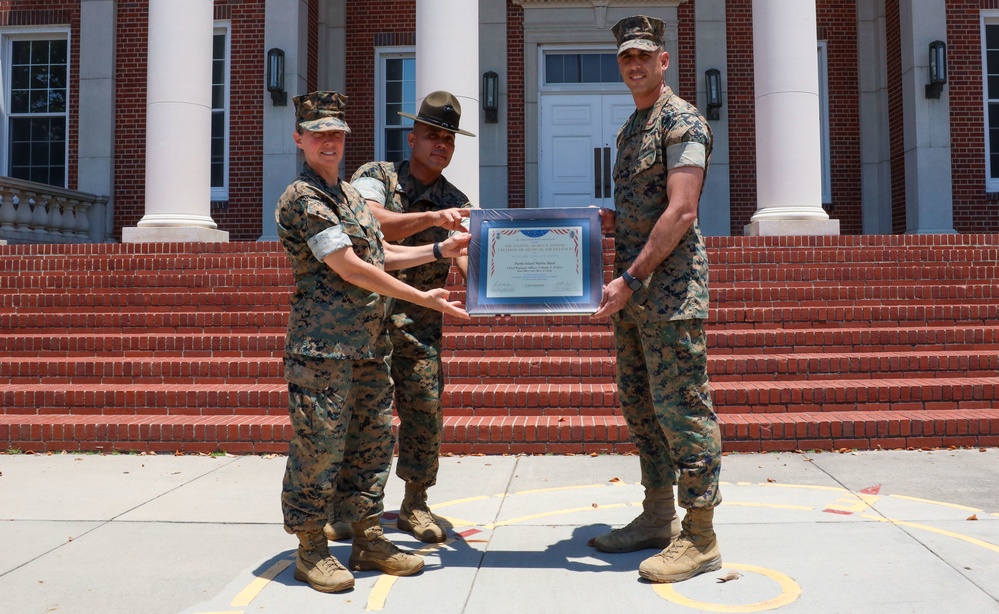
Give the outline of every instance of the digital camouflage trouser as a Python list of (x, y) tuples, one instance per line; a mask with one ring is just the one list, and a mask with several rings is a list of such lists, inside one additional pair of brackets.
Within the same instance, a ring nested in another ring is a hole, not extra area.
[(401, 301), (395, 301), (388, 325), (393, 348), (391, 358), (391, 373), (395, 386), (395, 411), (400, 421), (398, 430), (399, 452), (396, 474), (405, 481), (423, 490), (436, 484), (443, 426), (443, 372), (441, 358), (442, 315), (438, 312)]
[(631, 437), (639, 451), (643, 487), (654, 488), (678, 486), (679, 505), (684, 508), (713, 508), (721, 502), (719, 487), (721, 456), (721, 438), (717, 417), (714, 413), (707, 373), (706, 337), (702, 320), (685, 320), (645, 322), (635, 306), (629, 305), (614, 318), (618, 395)]
[(392, 384), (386, 359), (360, 361), (311, 359), (299, 356), (285, 356), (285, 372), (289, 388), (289, 412), (293, 431), (282, 489), (282, 505), (285, 529), (292, 533), (322, 530), (335, 504), (339, 516), (348, 522), (357, 522), (366, 517), (381, 513), (383, 506), (383, 490), (389, 474), (394, 442), (391, 422)]

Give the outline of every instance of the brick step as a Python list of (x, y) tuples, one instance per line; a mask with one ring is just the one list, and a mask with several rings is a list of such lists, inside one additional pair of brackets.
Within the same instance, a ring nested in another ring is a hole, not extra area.
[[(22, 416), (0, 415), (0, 446), (27, 451), (134, 451), (172, 453), (209, 453), (220, 451), (236, 454), (286, 453), (292, 431), (287, 416), (80, 416), (74, 415)], [(725, 452), (759, 452), (788, 450), (895, 449), (958, 446), (999, 446), (999, 411), (979, 410), (898, 411), (826, 413), (719, 415)], [(628, 438), (628, 429), (622, 416), (523, 416), (519, 417), (445, 416), (442, 452), (496, 454), (633, 453), (634, 449)]]
[(941, 285), (901, 285), (893, 284), (846, 286), (835, 284), (755, 284), (726, 285), (716, 284), (713, 279), (710, 290), (712, 306), (726, 308), (739, 307), (794, 306), (825, 306), (831, 303), (848, 303), (858, 306), (904, 304), (960, 304), (967, 301), (980, 302), (999, 298), (999, 287), (992, 281), (983, 280), (976, 283)]
[[(777, 413), (946, 409), (977, 409), (993, 406), (999, 396), (999, 377), (954, 378), (843, 380), (810, 380), (762, 382), (714, 382), (712, 386), (716, 411), (721, 414)], [(186, 385), (167, 384), (73, 385), (70, 389), (60, 384), (0, 384), (0, 405), (6, 414), (107, 414), (232, 415), (261, 413), (275, 415), (287, 411), (287, 392), (284, 384), (208, 384)], [(619, 412), (615, 384), (446, 384), (442, 399), (447, 415), (610, 415)]]
[(30, 330), (33, 334), (52, 333), (63, 333), (68, 330), (109, 332), (109, 329), (142, 334), (172, 332), (190, 332), (242, 333), (257, 332), (284, 333), (287, 329), (288, 313), (283, 311), (198, 311), (183, 312), (163, 311), (121, 312), (28, 313), (0, 314), (0, 329), (15, 330)]
[(709, 354), (744, 354), (753, 350), (767, 354), (787, 354), (825, 352), (834, 353), (855, 352), (859, 353), (925, 351), (945, 352), (975, 349), (992, 350), (999, 348), (999, 327), (976, 325), (967, 326), (962, 323), (931, 327), (849, 328), (773, 329), (758, 329), (728, 330), (709, 322), (706, 327)]
[(78, 255), (66, 254), (38, 256), (32, 255), (6, 256), (0, 258), (0, 278), (8, 274), (41, 273), (47, 272), (59, 274), (73, 273), (102, 272), (106, 274), (131, 273), (148, 274), (155, 271), (184, 271), (200, 274), (225, 274), (237, 270), (262, 273), (278, 272), (289, 273), (289, 259), (283, 251), (275, 251), (244, 254), (206, 254), (138, 255), (122, 251), (121, 252), (82, 257)]
[(111, 358), (103, 357), (68, 358), (47, 357), (39, 358), (0, 359), (0, 384), (66, 384), (81, 385), (104, 384), (186, 384), (190, 385), (211, 384), (285, 384), (283, 362), (281, 356), (266, 356), (246, 358), (232, 357), (162, 358), (156, 357), (134, 358)]
[(128, 357), (132, 358), (151, 357), (261, 357), (280, 356), (284, 346), (285, 333), (241, 333), (219, 334), (188, 333), (118, 334), (89, 333), (85, 332), (54, 336), (50, 334), (20, 334), (10, 337), (0, 337), (0, 357), (83, 357), (99, 355), (103, 357)]
[(999, 264), (999, 248), (995, 245), (979, 245), (924, 247), (901, 246), (891, 247), (880, 246), (872, 247), (787, 247), (781, 248), (755, 247), (728, 248), (713, 246), (709, 242), (707, 249), (710, 267), (741, 266), (796, 266), (800, 265), (855, 266), (867, 265), (896, 266), (900, 264), (917, 263), (994, 264)]
[(711, 284), (742, 283), (771, 283), (834, 282), (846, 284), (893, 283), (911, 284), (934, 283), (965, 283), (969, 281), (987, 281), (996, 279), (999, 269), (996, 263), (967, 265), (956, 267), (946, 262), (931, 264), (910, 264), (891, 266), (864, 266), (852, 267), (819, 265), (722, 267), (711, 268)]
[[(924, 352), (778, 354), (756, 355), (709, 355), (708, 366), (712, 381), (779, 381), (839, 379), (992, 377), (999, 373), (999, 351), (966, 350), (968, 351)], [(180, 358), (138, 357), (124, 358), (88, 358), (25, 357), (14, 360), (0, 360), (0, 384), (181, 384), (284, 384), (283, 363), (280, 356), (254, 357)], [(615, 382), (615, 357), (610, 354), (604, 356), (464, 357), (443, 357), (445, 376), (448, 384), (518, 384), (571, 383), (602, 384)]]
[(929, 326), (957, 322), (967, 325), (992, 323), (999, 320), (999, 304), (963, 304), (952, 305), (839, 306), (769, 307), (712, 308), (708, 318), (712, 327), (730, 330), (737, 328), (772, 328), (776, 326), (807, 329), (838, 327), (852, 328), (862, 324), (878, 327), (898, 327), (920, 322)]
[[(990, 406), (999, 399), (999, 377), (974, 378), (851, 379), (839, 380), (753, 381), (717, 381), (712, 383), (715, 408), (718, 414), (749, 413), (786, 413), (840, 411), (865, 411), (943, 409), (951, 406), (960, 409), (976, 409)], [(607, 415), (618, 412), (616, 388), (613, 384), (528, 384), (460, 384), (445, 386), (443, 403), (449, 415)]]
[(522, 331), (467, 334), (450, 332), (446, 328), (442, 343), (442, 351), (458, 356), (482, 357), (485, 351), (495, 356), (527, 356), (562, 355), (605, 356), (614, 349), (613, 336), (607, 324), (602, 331), (594, 331), (584, 335), (574, 331), (560, 332), (534, 331), (526, 330)]
[[(835, 353), (744, 355), (708, 355), (708, 370), (712, 382), (731, 381), (779, 381), (840, 379), (989, 377), (999, 375), (999, 349), (950, 351), (945, 354), (934, 352)], [(603, 357), (560, 357), (554, 356), (510, 357), (468, 357), (464, 356), (444, 357), (445, 380), (451, 384), (532, 384), (577, 382), (582, 383), (614, 382), (616, 375), (615, 358), (613, 354)]]
[(23, 311), (112, 311), (161, 310), (165, 308), (171, 310), (242, 309), (288, 309), (292, 290), (288, 286), (265, 291), (220, 292), (209, 289), (197, 292), (179, 288), (166, 292), (140, 291), (126, 292), (119, 290), (85, 291), (67, 291), (56, 293), (20, 292), (16, 294), (0, 294), (0, 312)]
[(291, 291), (293, 279), (290, 271), (280, 271), (266, 272), (256, 271), (208, 273), (196, 273), (155, 270), (147, 271), (109, 273), (100, 271), (86, 274), (22, 273), (0, 276), (0, 293), (32, 292), (55, 293), (67, 291), (112, 289), (126, 291), (140, 291), (173, 292), (182, 290), (199, 291), (234, 292), (258, 288)]

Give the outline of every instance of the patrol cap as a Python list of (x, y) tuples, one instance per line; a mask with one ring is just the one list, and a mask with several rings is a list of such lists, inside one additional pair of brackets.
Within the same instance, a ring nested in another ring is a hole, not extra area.
[(460, 104), (454, 95), (446, 91), (437, 91), (429, 93), (421, 104), (418, 115), (399, 112), (399, 115), (412, 119), (417, 122), (423, 123), (455, 133), (474, 137), (474, 134), (458, 128), (462, 109)]
[(310, 131), (320, 131), (335, 130), (350, 133), (350, 129), (344, 119), (347, 97), (339, 93), (330, 91), (319, 91), (293, 97), (296, 113), (296, 123), (302, 129)]
[(665, 24), (661, 19), (640, 15), (622, 19), (612, 27), (612, 31), (617, 41), (618, 47), (618, 55), (627, 50), (635, 48), (646, 51), (653, 51), (663, 46), (665, 29)]

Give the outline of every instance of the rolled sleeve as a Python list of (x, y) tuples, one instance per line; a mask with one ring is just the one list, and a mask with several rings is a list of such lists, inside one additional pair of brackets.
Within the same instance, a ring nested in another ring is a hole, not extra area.
[(666, 168), (668, 170), (679, 167), (690, 166), (705, 168), (706, 162), (706, 149), (703, 143), (689, 141), (691, 142), (685, 142), (677, 143), (668, 147), (666, 151), (667, 161)]
[(385, 186), (383, 182), (373, 177), (359, 177), (350, 183), (361, 195), (366, 200), (372, 200), (384, 206), (386, 202)]
[(314, 256), (318, 261), (322, 261), (329, 255), (344, 248), (352, 245), (350, 238), (344, 233), (342, 227), (338, 225), (329, 228), (313, 236), (308, 240), (308, 244)]

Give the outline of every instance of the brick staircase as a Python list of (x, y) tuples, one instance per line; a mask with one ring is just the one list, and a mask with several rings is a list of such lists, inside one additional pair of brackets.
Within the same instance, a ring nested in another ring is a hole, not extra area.
[[(918, 235), (909, 236), (710, 238), (712, 309), (709, 324), (709, 366), (727, 451), (999, 445), (999, 300), (999, 235)], [(170, 244), (0, 246), (0, 359), (0, 449), (258, 453), (285, 452), (290, 434), (281, 359), (291, 278), (283, 252), (276, 243)], [(448, 321), (445, 337), (446, 452), (527, 453), (625, 452), (632, 450), (616, 401), (612, 336), (609, 325), (581, 317), (536, 317)]]

